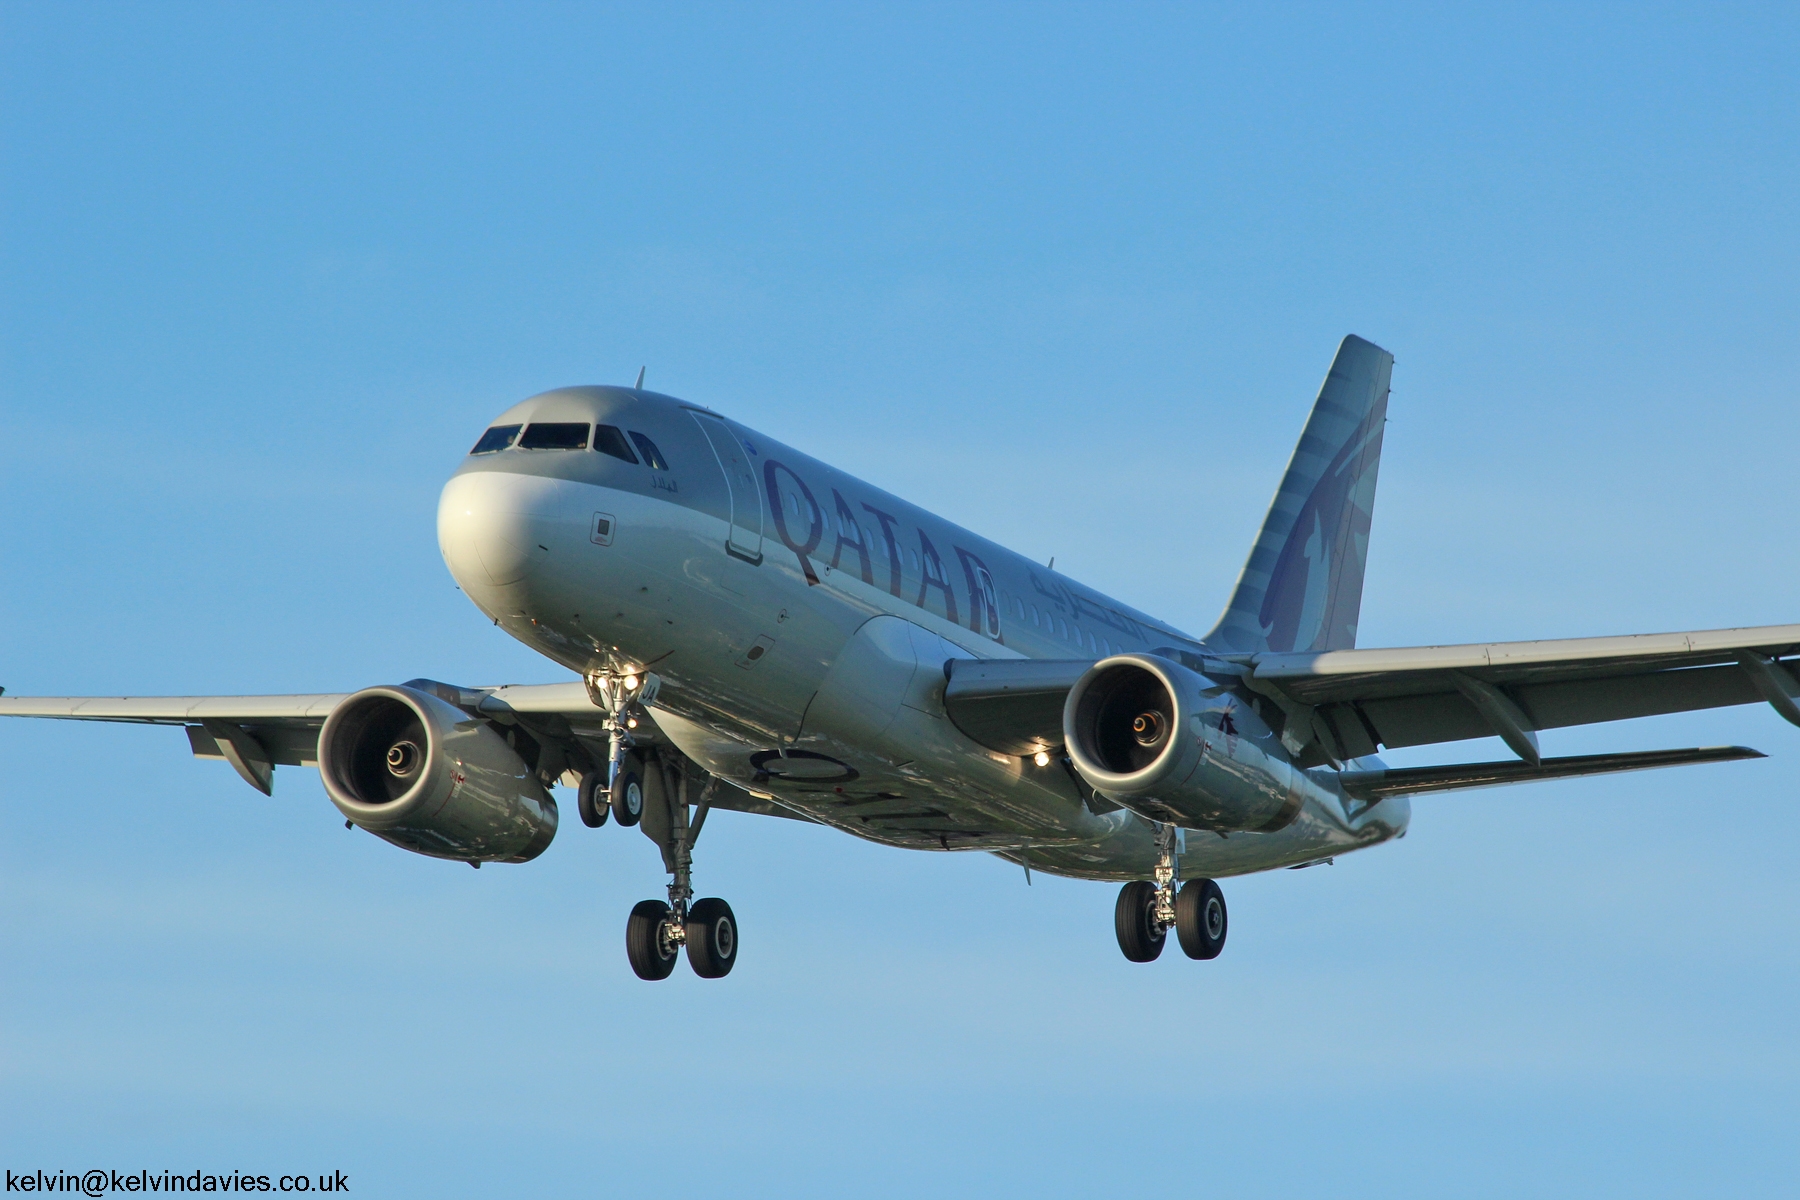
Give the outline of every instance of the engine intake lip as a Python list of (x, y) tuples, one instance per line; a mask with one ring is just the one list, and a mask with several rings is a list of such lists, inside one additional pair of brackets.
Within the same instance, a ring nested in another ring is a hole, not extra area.
[[(1099, 660), (1072, 688), (1064, 704), (1064, 729), (1067, 751), (1081, 775), (1095, 787), (1130, 793), (1152, 786), (1166, 773), (1178, 752), (1181, 737), (1180, 691), (1156, 657), (1131, 653)], [(1133, 726), (1140, 722), (1157, 730), (1156, 735), (1147, 739)]]
[[(431, 699), (407, 687), (377, 686), (359, 692), (341, 702), (327, 718), (320, 732), (319, 759), (321, 779), (330, 797), (346, 815), (360, 824), (385, 825), (404, 819), (432, 787), (441, 760), (436, 729), (427, 709)], [(410, 743), (411, 753), (402, 752), (399, 771), (389, 754)]]

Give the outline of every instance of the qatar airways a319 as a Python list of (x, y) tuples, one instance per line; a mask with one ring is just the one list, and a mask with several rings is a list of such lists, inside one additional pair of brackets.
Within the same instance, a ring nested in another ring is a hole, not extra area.
[[(0, 698), (0, 714), (182, 726), (196, 756), (225, 760), (249, 785), (270, 793), (277, 765), (315, 766), (343, 819), (407, 851), (468, 864), (528, 862), (548, 848), (560, 825), (552, 785), (574, 785), (582, 824), (637, 826), (660, 851), (668, 898), (641, 901), (626, 920), (627, 959), (642, 979), (667, 978), (683, 951), (699, 976), (728, 975), (740, 948), (736, 916), (722, 898), (694, 898), (694, 851), (709, 811), (720, 808), (819, 823), (887, 845), (927, 851), (985, 850), (1037, 871), (1119, 884), (1114, 931), (1127, 959), (1157, 959), (1171, 929), (1189, 958), (1218, 956), (1229, 929), (1220, 877), (1316, 863), (1405, 834), (1413, 794), (1760, 755), (1740, 746), (1544, 758), (1538, 730), (1761, 701), (1798, 725), (1800, 626), (1514, 643), (1357, 650), (1356, 636), (1393, 357), (1354, 335), (1341, 343), (1220, 621), (1194, 637), (699, 405), (632, 387), (569, 387), (529, 397), (498, 416), (442, 489), (439, 546), (458, 585), (492, 622), (576, 676), (567, 684), (477, 687), (419, 679), (342, 694), (147, 698)], [(1390, 770), (1377, 750), (1498, 735), (1515, 755), (1504, 761)]]

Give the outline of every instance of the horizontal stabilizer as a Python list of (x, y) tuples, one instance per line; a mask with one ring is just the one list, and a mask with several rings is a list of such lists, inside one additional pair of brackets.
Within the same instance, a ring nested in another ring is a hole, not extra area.
[(1348, 796), (1373, 802), (1388, 797), (1664, 767), (1767, 757), (1757, 750), (1742, 746), (1713, 747), (1547, 758), (1535, 764), (1520, 760), (1396, 769), (1342, 771), (1336, 777)]

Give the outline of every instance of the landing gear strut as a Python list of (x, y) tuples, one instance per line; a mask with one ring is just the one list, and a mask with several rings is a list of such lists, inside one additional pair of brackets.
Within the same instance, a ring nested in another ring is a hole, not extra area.
[(615, 791), (627, 753), (636, 743), (632, 732), (637, 726), (642, 704), (653, 701), (660, 684), (655, 676), (630, 671), (619, 673), (595, 671), (583, 678), (590, 700), (608, 715), (604, 725), (610, 744), (610, 754), (603, 781), (609, 795)]
[(1177, 888), (1177, 830), (1172, 826), (1159, 823), (1156, 827), (1158, 857), (1153, 873), (1155, 882), (1135, 881), (1123, 886), (1115, 906), (1115, 930), (1121, 950), (1130, 962), (1153, 962), (1162, 952), (1168, 930), (1173, 927), (1184, 953), (1195, 959), (1215, 959), (1224, 947), (1228, 923), (1225, 902), (1219, 886), (1210, 879), (1191, 880)]

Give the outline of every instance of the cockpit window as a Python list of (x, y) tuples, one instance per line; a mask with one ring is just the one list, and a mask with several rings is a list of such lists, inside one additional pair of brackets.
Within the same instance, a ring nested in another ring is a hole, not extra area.
[(523, 449), (555, 449), (578, 450), (587, 448), (589, 427), (587, 423), (534, 423), (528, 426), (519, 444)]
[(485, 432), (472, 449), (471, 454), (481, 454), (499, 451), (511, 446), (521, 429), (522, 425), (514, 424), (491, 427)]
[(638, 458), (633, 452), (623, 433), (616, 427), (605, 425), (599, 425), (595, 427), (594, 449), (629, 463), (638, 464)]
[(630, 435), (643, 457), (644, 464), (654, 470), (665, 471), (669, 470), (668, 464), (653, 441), (642, 433), (632, 431)]

